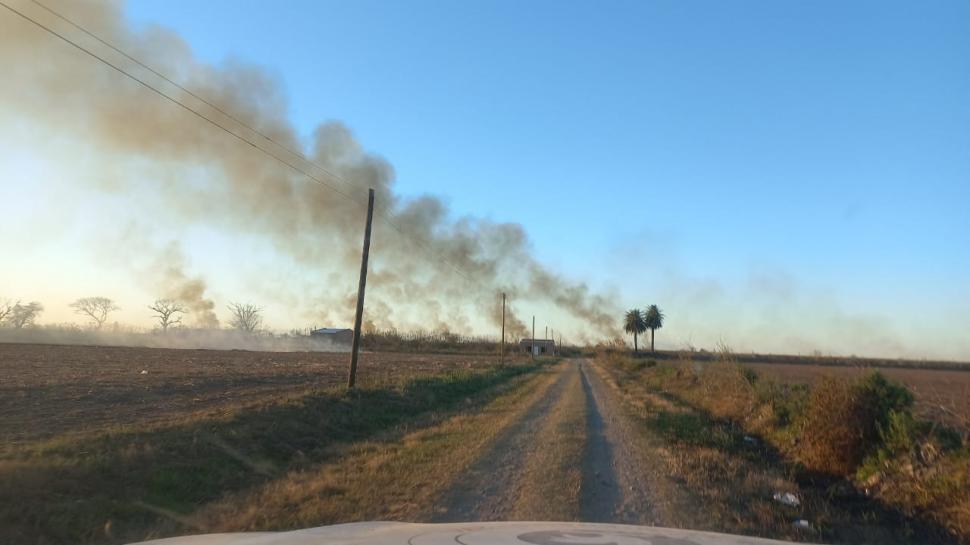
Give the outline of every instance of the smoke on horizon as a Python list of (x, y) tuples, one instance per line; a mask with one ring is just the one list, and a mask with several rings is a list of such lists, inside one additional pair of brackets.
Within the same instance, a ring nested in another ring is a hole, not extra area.
[[(339, 176), (340, 181), (295, 157), (28, 2), (16, 3), (15, 7), (148, 82), (174, 98), (330, 184), (353, 201), (295, 172), (12, 13), (0, 17), (0, 59), (7, 71), (0, 101), (27, 119), (88, 143), (91, 154), (140, 161), (140, 174), (91, 185), (103, 191), (155, 196), (132, 204), (148, 213), (166, 213), (179, 221), (267, 239), (276, 251), (304, 268), (328, 268), (338, 281), (316, 286), (306, 305), (320, 308), (322, 316), (345, 320), (352, 315), (366, 191), (375, 188), (379, 214), (375, 217), (367, 316), (370, 327), (386, 328), (419, 321), (430, 328), (460, 332), (471, 330), (476, 315), (497, 326), (501, 320), (499, 293), (506, 292), (512, 302), (528, 301), (564, 312), (599, 337), (617, 334), (618, 314), (614, 304), (605, 297), (548, 269), (534, 258), (523, 226), (471, 217), (453, 218), (443, 201), (430, 195), (407, 200), (394, 191), (394, 168), (385, 160), (368, 152), (340, 122), (322, 122), (304, 143), (289, 120), (281, 85), (261, 68), (230, 62), (214, 66), (198, 61), (188, 44), (172, 31), (156, 27), (136, 32), (125, 23), (122, 4), (49, 1), (51, 7), (284, 146), (301, 151), (312, 162)], [(159, 262), (151, 278), (157, 293), (186, 303), (199, 326), (219, 324), (204, 279), (189, 275), (178, 247), (150, 256)], [(512, 337), (528, 334), (525, 322), (510, 312), (505, 326)], [(147, 242), (139, 246), (150, 253), (155, 246)]]

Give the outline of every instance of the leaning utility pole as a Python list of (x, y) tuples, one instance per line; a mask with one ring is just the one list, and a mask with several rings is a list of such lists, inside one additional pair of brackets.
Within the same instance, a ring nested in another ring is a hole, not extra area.
[(500, 350), (501, 358), (500, 362), (504, 365), (505, 341), (505, 323), (506, 301), (506, 295), (503, 291), (502, 296), (502, 324), (501, 345)]
[(534, 361), (536, 349), (535, 340), (535, 316), (533, 316), (532, 319), (532, 337), (531, 356)]
[(369, 189), (367, 213), (362, 255), (354, 328), (348, 383), (348, 388), (354, 388), (355, 384), (361, 333), (362, 319), (364, 302), (371, 231), (375, 193), (373, 189)]

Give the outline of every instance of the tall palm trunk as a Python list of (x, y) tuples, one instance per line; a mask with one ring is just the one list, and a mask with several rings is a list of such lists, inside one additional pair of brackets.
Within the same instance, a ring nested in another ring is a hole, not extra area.
[(654, 338), (655, 328), (651, 328), (651, 352), (655, 352), (654, 343)]
[(636, 354), (638, 352), (637, 335), (637, 334), (635, 331), (633, 334), (634, 338), (635, 352)]

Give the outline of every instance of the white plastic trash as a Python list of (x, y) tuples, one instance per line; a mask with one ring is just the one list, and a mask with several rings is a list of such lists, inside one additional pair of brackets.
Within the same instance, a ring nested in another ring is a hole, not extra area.
[(783, 493), (781, 492), (776, 492), (773, 496), (774, 500), (787, 506), (796, 507), (800, 506), (800, 501), (798, 497), (792, 493), (788, 492)]

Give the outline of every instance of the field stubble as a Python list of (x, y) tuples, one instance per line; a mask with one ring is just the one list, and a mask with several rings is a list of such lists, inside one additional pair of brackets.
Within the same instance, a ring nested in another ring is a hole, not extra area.
[[(44, 439), (69, 435), (96, 433), (111, 429), (165, 425), (180, 421), (224, 415), (231, 411), (342, 384), (346, 381), (348, 354), (320, 352), (255, 352), (251, 351), (17, 344), (0, 344), (0, 441), (8, 446)], [(495, 362), (494, 356), (470, 355), (431, 355), (388, 353), (365, 353), (361, 358), (358, 380), (362, 387), (377, 386), (411, 376), (474, 368)]]
[[(497, 366), (494, 357), (384, 354), (364, 354), (358, 390), (348, 392), (343, 386), (346, 354), (282, 353), (13, 345), (0, 345), (3, 386), (3, 448), (0, 452), (0, 533), (10, 543), (115, 543), (218, 528), (237, 530), (340, 522), (350, 515), (383, 517), (412, 510), (410, 491), (462, 464), (451, 457), (439, 458), (445, 466), (414, 472), (415, 462), (438, 463), (437, 449), (460, 452), (452, 442), (457, 436), (481, 438), (476, 426), (463, 426), (461, 418), (452, 424), (461, 434), (408, 435), (436, 425), (452, 415), (478, 411), (504, 392), (518, 393), (544, 363)], [(306, 510), (296, 510), (293, 502), (309, 475), (317, 476), (317, 502), (300, 502)], [(387, 481), (378, 491), (367, 487), (373, 479), (332, 479), (326, 475), (367, 475), (380, 465)], [(331, 472), (325, 468), (346, 459), (356, 471)], [(389, 465), (381, 461), (403, 445), (406, 456)], [(278, 507), (270, 514), (262, 507)]]

